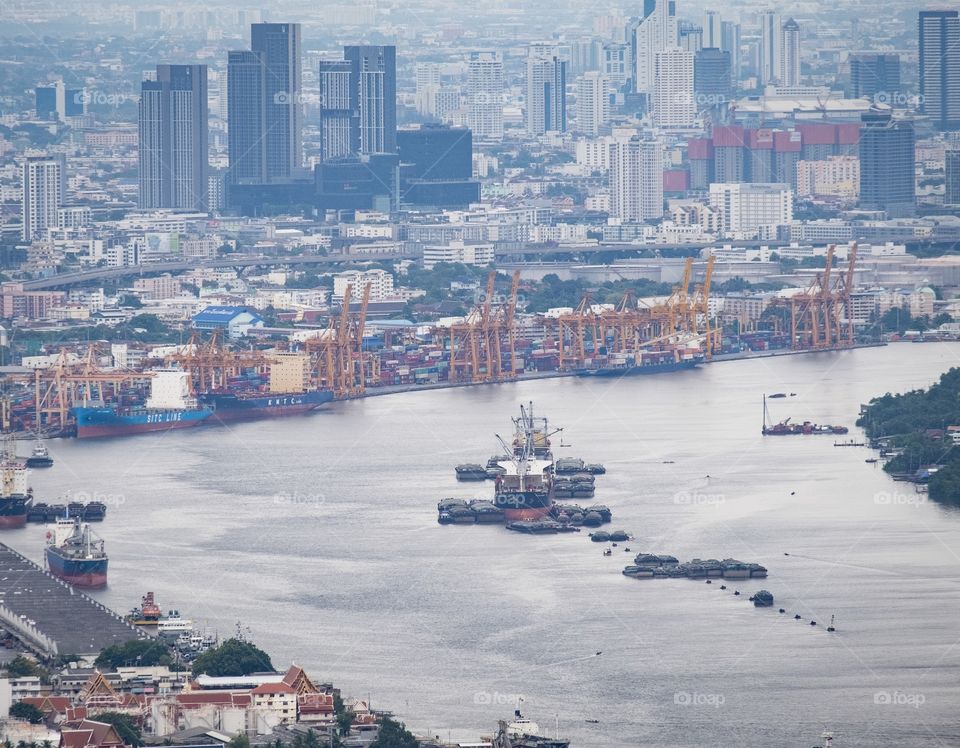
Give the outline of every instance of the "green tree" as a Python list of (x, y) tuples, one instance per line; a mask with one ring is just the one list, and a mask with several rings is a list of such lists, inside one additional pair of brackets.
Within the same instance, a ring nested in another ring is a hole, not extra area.
[(124, 643), (111, 645), (103, 650), (95, 661), (95, 666), (113, 669), (124, 666), (144, 666), (167, 665), (171, 664), (172, 658), (169, 649), (159, 641), (136, 639)]
[(39, 724), (44, 721), (44, 712), (34, 705), (21, 701), (11, 705), (9, 712), (10, 717), (27, 721), (32, 724)]
[(118, 735), (125, 744), (137, 748), (143, 745), (143, 741), (141, 729), (133, 716), (128, 714), (107, 711), (89, 717), (93, 720), (110, 724), (116, 729)]
[(154, 314), (137, 314), (129, 321), (129, 327), (143, 329), (150, 333), (157, 333), (167, 331), (166, 325)]
[(388, 717), (383, 717), (380, 723), (378, 734), (376, 739), (370, 743), (370, 748), (417, 748), (419, 744), (413, 734), (406, 730), (405, 725)]
[(231, 739), (228, 744), (229, 748), (250, 748), (250, 739), (244, 734), (238, 734)]
[(194, 675), (203, 674), (214, 676), (237, 676), (248, 675), (255, 672), (270, 672), (274, 670), (270, 657), (262, 650), (251, 643), (236, 638), (232, 638), (227, 640), (217, 648), (209, 650), (201, 655), (194, 661), (192, 671)]
[(43, 672), (42, 668), (30, 659), (18, 655), (6, 665), (7, 675), (11, 678), (34, 677), (41, 676)]

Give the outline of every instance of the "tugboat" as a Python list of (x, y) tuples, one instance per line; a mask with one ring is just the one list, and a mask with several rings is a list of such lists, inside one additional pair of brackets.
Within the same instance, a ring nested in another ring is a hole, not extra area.
[(155, 601), (154, 594), (152, 591), (146, 593), (142, 598), (140, 606), (132, 610), (126, 619), (132, 624), (138, 626), (158, 626), (161, 615), (161, 610)]
[(49, 454), (48, 450), (42, 441), (38, 440), (35, 445), (30, 456), (26, 458), (26, 466), (29, 468), (44, 468), (53, 466), (53, 459)]
[(48, 544), (45, 550), (46, 565), (51, 574), (76, 587), (93, 588), (101, 588), (107, 585), (107, 577), (108, 557), (104, 550), (103, 540), (97, 537), (87, 524), (81, 524), (80, 519), (76, 517), (58, 520), (51, 531), (47, 533)]
[(27, 521), (27, 516), (32, 504), (32, 492), (27, 483), (27, 467), (25, 462), (17, 457), (13, 440), (9, 433), (5, 435), (0, 460), (0, 529), (12, 529), (24, 527)]

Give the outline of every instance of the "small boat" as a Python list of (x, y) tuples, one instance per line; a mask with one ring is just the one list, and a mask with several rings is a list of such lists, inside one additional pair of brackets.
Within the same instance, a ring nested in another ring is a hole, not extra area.
[(769, 395), (768, 397), (772, 399), (786, 398), (788, 394), (781, 392), (777, 393), (774, 393)]
[(30, 468), (40, 468), (53, 466), (53, 459), (50, 455), (46, 447), (41, 441), (37, 441), (30, 456), (26, 458), (26, 466)]
[(866, 460), (865, 458), (865, 463), (870, 464), (874, 464), (878, 462), (878, 458), (867, 458)]
[(585, 722), (591, 724), (599, 724), (599, 720), (597, 719), (586, 719)]
[(831, 619), (830, 624), (827, 628), (828, 633), (829, 632), (834, 632), (836, 631), (835, 624), (835, 616), (831, 614)]

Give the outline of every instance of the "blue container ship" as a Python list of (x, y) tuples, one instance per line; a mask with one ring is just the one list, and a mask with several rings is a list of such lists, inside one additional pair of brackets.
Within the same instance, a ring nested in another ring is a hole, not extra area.
[(201, 404), (212, 408), (214, 421), (225, 423), (250, 420), (261, 418), (300, 414), (309, 412), (333, 400), (333, 393), (329, 390), (318, 390), (299, 393), (278, 394), (246, 393), (236, 393), (228, 392), (203, 394), (199, 399)]

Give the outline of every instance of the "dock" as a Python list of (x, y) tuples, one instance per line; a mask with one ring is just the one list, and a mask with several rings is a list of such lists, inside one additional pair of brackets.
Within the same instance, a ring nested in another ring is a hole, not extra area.
[(147, 638), (147, 634), (127, 622), (118, 614), (97, 601), (55, 578), (38, 565), (5, 544), (0, 543), (0, 626), (43, 659), (50, 659), (63, 655), (95, 655), (108, 646), (138, 638)]

